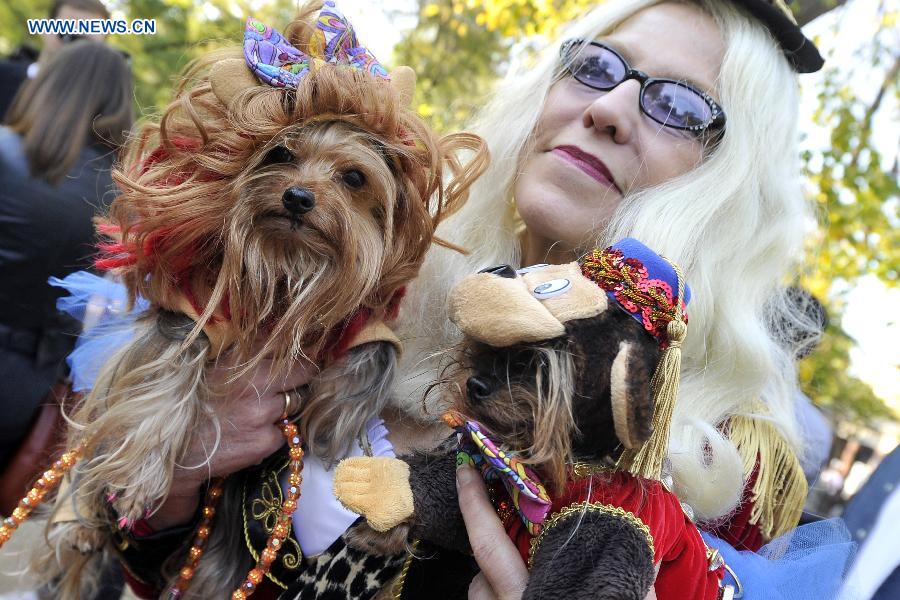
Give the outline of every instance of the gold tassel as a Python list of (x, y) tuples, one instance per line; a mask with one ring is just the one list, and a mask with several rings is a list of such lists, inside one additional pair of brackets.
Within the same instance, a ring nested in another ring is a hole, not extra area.
[(728, 437), (735, 445), (742, 458), (745, 477), (749, 478), (756, 467), (757, 477), (751, 492), (752, 508), (749, 523), (758, 526), (765, 539), (770, 540), (788, 531), (797, 525), (808, 491), (807, 483), (796, 453), (773, 422), (752, 416), (735, 416), (730, 419), (728, 425)]
[(666, 333), (668, 344), (661, 357), (651, 382), (651, 391), (654, 407), (654, 412), (651, 423), (652, 432), (649, 438), (637, 451), (627, 450), (622, 454), (617, 464), (617, 468), (625, 469), (637, 477), (657, 480), (661, 479), (663, 464), (668, 452), (668, 446), (672, 419), (679, 386), (681, 365), (681, 348), (687, 332), (687, 327), (682, 318), (681, 302), (684, 292), (683, 278), (678, 265), (670, 263), (675, 270), (678, 283), (678, 292), (675, 318), (667, 324)]

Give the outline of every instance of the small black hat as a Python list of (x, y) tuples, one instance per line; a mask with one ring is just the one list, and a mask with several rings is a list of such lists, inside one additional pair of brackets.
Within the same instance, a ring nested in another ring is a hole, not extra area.
[(805, 37), (784, 0), (731, 0), (737, 4), (742, 6), (763, 23), (768, 28), (779, 44), (788, 60), (799, 73), (810, 73), (818, 71), (823, 66), (824, 61), (819, 52), (811, 40)]

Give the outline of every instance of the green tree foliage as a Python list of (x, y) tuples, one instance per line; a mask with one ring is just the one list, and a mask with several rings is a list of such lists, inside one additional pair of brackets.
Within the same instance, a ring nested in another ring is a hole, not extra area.
[[(817, 96), (816, 123), (830, 133), (827, 143), (803, 151), (803, 161), (808, 190), (819, 211), (819, 229), (810, 240), (801, 284), (826, 303), (832, 322), (820, 346), (801, 366), (801, 381), (807, 394), (845, 419), (866, 423), (877, 417), (896, 416), (869, 386), (848, 374), (849, 352), (855, 343), (840, 327), (840, 317), (844, 307), (842, 293), (835, 293), (834, 281), (840, 283), (839, 289), (849, 289), (862, 275), (873, 274), (890, 287), (897, 286), (900, 261), (900, 188), (898, 182), (896, 146), (892, 160), (883, 156), (875, 144), (873, 123), (887, 100), (900, 96), (898, 81), (900, 58), (896, 49), (896, 13), (882, 7), (880, 27), (876, 36), (859, 48), (839, 48), (840, 53), (853, 52), (855, 61), (874, 77), (877, 90), (873, 97), (863, 98), (858, 95), (859, 75), (856, 71), (827, 66)], [(900, 128), (894, 127), (893, 140), (895, 145)]]

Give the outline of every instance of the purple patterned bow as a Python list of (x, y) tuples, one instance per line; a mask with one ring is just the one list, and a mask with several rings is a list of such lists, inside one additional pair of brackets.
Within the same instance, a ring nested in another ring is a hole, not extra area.
[(369, 50), (359, 45), (355, 32), (349, 21), (337, 8), (332, 0), (326, 0), (317, 18), (316, 31), (310, 43), (311, 54), (307, 55), (291, 45), (279, 32), (250, 16), (246, 21), (243, 49), (248, 66), (261, 81), (276, 87), (296, 87), (309, 71), (312, 65), (328, 63), (345, 65), (371, 73), (377, 77), (387, 79), (389, 74)]

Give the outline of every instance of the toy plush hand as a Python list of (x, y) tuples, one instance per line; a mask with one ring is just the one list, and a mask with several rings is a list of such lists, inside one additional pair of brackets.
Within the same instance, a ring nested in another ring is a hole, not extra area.
[(353, 457), (341, 461), (335, 472), (334, 483), (334, 494), (348, 509), (365, 517), (369, 525), (376, 531), (383, 532), (401, 524), (413, 516), (413, 498), (409, 480), (410, 471), (407, 463), (397, 459), (386, 457)]

